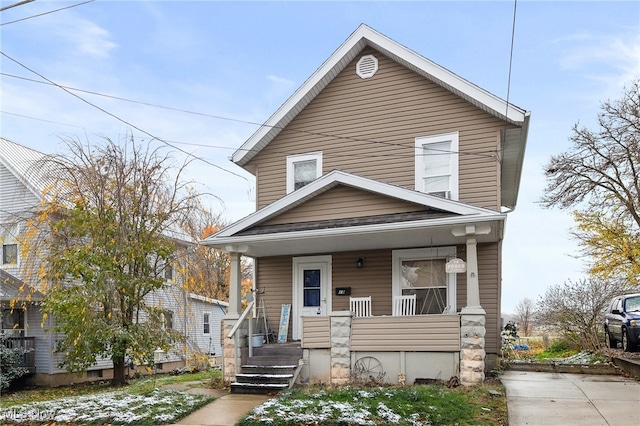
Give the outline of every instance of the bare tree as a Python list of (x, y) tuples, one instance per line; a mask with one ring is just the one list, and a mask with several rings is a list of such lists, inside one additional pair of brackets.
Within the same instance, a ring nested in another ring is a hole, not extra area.
[(638, 284), (640, 277), (640, 80), (635, 80), (618, 101), (605, 101), (598, 116), (598, 129), (593, 131), (575, 124), (570, 139), (572, 146), (567, 152), (552, 157), (545, 169), (547, 184), (544, 195), (541, 199), (542, 206), (566, 208), (576, 207), (581, 210), (574, 212), (578, 227), (574, 234), (580, 242), (585, 254), (594, 260), (590, 272), (606, 278), (622, 274), (632, 283)]
[(537, 317), (541, 324), (553, 327), (560, 332), (562, 336), (575, 345), (589, 351), (595, 351), (601, 347), (602, 323), (604, 310), (614, 295), (627, 290), (629, 283), (625, 280), (600, 280), (593, 277), (575, 282), (568, 281), (561, 285), (554, 285), (549, 287), (537, 303)]
[(515, 308), (515, 313), (518, 325), (520, 330), (524, 336), (530, 336), (533, 327), (533, 323), (535, 304), (531, 299), (525, 297), (518, 302)]

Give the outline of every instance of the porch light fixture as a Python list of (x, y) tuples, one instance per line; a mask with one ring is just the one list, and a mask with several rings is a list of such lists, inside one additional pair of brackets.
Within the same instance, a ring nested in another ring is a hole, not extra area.
[(363, 268), (364, 264), (364, 258), (360, 257), (358, 257), (356, 262), (357, 268)]

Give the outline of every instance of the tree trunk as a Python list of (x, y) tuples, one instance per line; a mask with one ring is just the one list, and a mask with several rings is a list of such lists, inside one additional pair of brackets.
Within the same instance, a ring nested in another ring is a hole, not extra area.
[(127, 383), (125, 375), (125, 361), (124, 356), (118, 356), (113, 358), (112, 357), (113, 365), (113, 374), (112, 385), (117, 386), (122, 386)]

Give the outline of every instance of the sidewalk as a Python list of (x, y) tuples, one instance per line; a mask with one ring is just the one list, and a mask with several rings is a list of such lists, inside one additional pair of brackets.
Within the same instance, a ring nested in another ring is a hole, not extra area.
[(212, 402), (182, 419), (177, 423), (170, 426), (233, 426), (254, 408), (269, 399), (270, 397), (263, 395), (231, 394), (226, 393)]
[(598, 375), (538, 372), (507, 371), (501, 374), (500, 378), (506, 389), (509, 426), (535, 425), (546, 426), (561, 425), (584, 426), (626, 424), (633, 424), (637, 421), (638, 409), (640, 405), (640, 382), (617, 375)]

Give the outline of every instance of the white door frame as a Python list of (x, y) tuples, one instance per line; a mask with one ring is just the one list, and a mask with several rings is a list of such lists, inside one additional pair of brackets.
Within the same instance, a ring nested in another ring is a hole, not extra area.
[(301, 337), (301, 323), (303, 299), (303, 293), (301, 289), (302, 270), (312, 268), (321, 270), (321, 315), (327, 316), (332, 311), (332, 283), (331, 279), (332, 269), (332, 255), (323, 255), (321, 256), (313, 256), (293, 257), (292, 280), (292, 340), (299, 340)]

